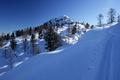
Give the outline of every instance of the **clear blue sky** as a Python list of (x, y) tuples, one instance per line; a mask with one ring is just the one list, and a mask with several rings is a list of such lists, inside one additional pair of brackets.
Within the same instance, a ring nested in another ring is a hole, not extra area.
[(0, 0), (0, 33), (3, 32), (9, 32), (13, 31), (17, 29), (20, 29), (25, 27), (34, 26), (41, 24), (44, 22), (45, 22), (52, 18), (64, 15), (68, 15), (69, 16), (73, 19), (75, 20), (89, 22), (91, 24), (96, 24), (96, 18), (99, 13), (103, 13), (106, 16), (108, 9), (112, 7), (113, 8), (115, 8), (118, 13), (120, 10), (120, 0)]

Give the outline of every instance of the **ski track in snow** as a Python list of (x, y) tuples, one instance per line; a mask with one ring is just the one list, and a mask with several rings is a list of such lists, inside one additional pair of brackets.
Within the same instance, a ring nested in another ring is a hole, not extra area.
[(114, 80), (112, 79), (111, 79), (110, 75), (111, 71), (111, 59), (112, 61), (111, 55), (112, 41), (113, 36), (110, 36), (106, 42), (104, 52), (104, 54), (102, 54), (103, 56), (100, 62), (100, 64), (99, 71), (97, 75), (98, 75), (95, 80)]

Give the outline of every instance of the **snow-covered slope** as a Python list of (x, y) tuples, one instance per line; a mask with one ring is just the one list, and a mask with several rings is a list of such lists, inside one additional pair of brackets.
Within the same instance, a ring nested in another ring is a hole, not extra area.
[(118, 24), (110, 28), (97, 31), (95, 30), (87, 32), (81, 39), (78, 43), (65, 49), (61, 49), (56, 51), (50, 52), (55, 54), (42, 54), (35, 56), (27, 61), (26, 60), (23, 64), (12, 70), (0, 77), (0, 80), (43, 80), (120, 80), (120, 53), (120, 35), (119, 37), (120, 31), (120, 24)]
[[(71, 19), (70, 17), (66, 16), (62, 16), (60, 17), (51, 19), (42, 25), (46, 24), (50, 27), (54, 27), (55, 31), (61, 36), (62, 40), (62, 46), (57, 49), (62, 49), (69, 46), (73, 45), (78, 42), (78, 41), (80, 38), (87, 30), (84, 25), (83, 25), (79, 22), (77, 22)], [(27, 46), (27, 50), (25, 53), (23, 49), (24, 49), (24, 42), (23, 44), (24, 37), (22, 36), (18, 37), (15, 39), (17, 43), (16, 51), (15, 52), (16, 56), (12, 55), (14, 56), (13, 59), (12, 63), (13, 67), (14, 68), (15, 68), (23, 63), (29, 58), (31, 58), (33, 55), (32, 51), (30, 50), (32, 50), (31, 43), (30, 41), (31, 37), (30, 35), (27, 35), (27, 39), (28, 41), (26, 42)], [(5, 41), (5, 45), (1, 48), (0, 49), (0, 76), (4, 74), (4, 73), (8, 73), (6, 72), (12, 69), (10, 69), (10, 64), (11, 56), (10, 58), (11, 53), (9, 52), (11, 52), (10, 45), (10, 41)], [(39, 33), (37, 32), (32, 32), (35, 34), (36, 38), (36, 45), (40, 51), (40, 54), (52, 54), (50, 53), (43, 53), (49, 51), (44, 47), (46, 47), (46, 43), (44, 39), (39, 39)], [(68, 29), (73, 28), (75, 26), (77, 28), (77, 32), (76, 33), (71, 35), (71, 33), (70, 35)], [(43, 34), (44, 36), (44, 31), (47, 31), (43, 29), (42, 32), (43, 30)], [(42, 27), (42, 26), (43, 25), (39, 26)], [(6, 56), (7, 54), (7, 58)]]

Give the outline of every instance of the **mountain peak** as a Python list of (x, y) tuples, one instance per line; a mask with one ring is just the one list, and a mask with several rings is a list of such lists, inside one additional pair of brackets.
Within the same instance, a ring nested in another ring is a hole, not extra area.
[(69, 19), (70, 17), (66, 15), (61, 16), (66, 19)]

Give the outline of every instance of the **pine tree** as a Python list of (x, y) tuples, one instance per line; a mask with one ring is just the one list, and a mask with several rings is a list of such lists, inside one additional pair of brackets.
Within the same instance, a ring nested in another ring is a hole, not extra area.
[(75, 25), (72, 29), (72, 35), (74, 35), (77, 31), (77, 29)]
[(94, 25), (91, 25), (91, 29), (95, 28), (94, 27)]
[(111, 23), (116, 22), (116, 13), (115, 9), (111, 8), (108, 13), (108, 24), (113, 24)]
[(10, 35), (9, 32), (6, 36), (6, 40), (10, 40)]
[(17, 46), (15, 39), (12, 39), (10, 42), (11, 49), (14, 51), (16, 50), (16, 44)]
[(98, 26), (101, 27), (102, 27), (102, 22), (103, 18), (104, 18), (102, 14), (99, 14), (97, 18), (98, 18)]
[(6, 36), (5, 38), (5, 33), (2, 33), (0, 36), (0, 47), (3, 47), (4, 45), (5, 40)]
[(23, 41), (23, 42), (24, 54), (27, 50), (27, 48), (28, 42), (26, 37)]
[(3, 47), (3, 39), (4, 38), (0, 37), (0, 47)]
[(31, 41), (33, 53), (34, 55), (35, 49), (34, 51), (35, 45), (35, 35), (33, 33), (31, 36)]
[(28, 33), (29, 31), (29, 35), (32, 35), (32, 27), (30, 27)]
[(15, 39), (15, 36), (14, 31), (11, 35), (11, 39)]
[(10, 45), (11, 49), (9, 53), (10, 53), (9, 62), (10, 67), (12, 70), (13, 66), (14, 60), (13, 62), (14, 57), (17, 57), (16, 52), (16, 48), (17, 44), (16, 43), (15, 38), (12, 34), (12, 40), (11, 38)]
[(38, 54), (40, 53), (40, 49), (38, 47), (36, 43), (35, 35), (33, 34), (31, 35), (31, 39), (32, 49), (33, 55)]
[(14, 32), (13, 32), (11, 36), (10, 46), (13, 51), (14, 51), (14, 54), (17, 58), (17, 55), (15, 54), (17, 43), (16, 45), (17, 41), (16, 43)]
[(59, 40), (61, 40), (59, 35), (54, 31), (52, 27), (49, 27), (48, 31), (45, 35), (46, 46), (46, 50), (47, 49), (50, 51), (52, 51), (59, 47), (61, 45), (61, 41)]
[(90, 26), (87, 22), (85, 25), (86, 30), (87, 29), (91, 28), (90, 27)]
[(21, 36), (21, 32), (22, 31), (19, 30), (15, 31), (16, 38), (17, 37)]

